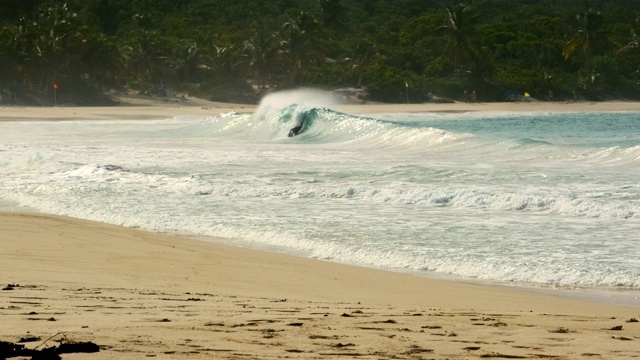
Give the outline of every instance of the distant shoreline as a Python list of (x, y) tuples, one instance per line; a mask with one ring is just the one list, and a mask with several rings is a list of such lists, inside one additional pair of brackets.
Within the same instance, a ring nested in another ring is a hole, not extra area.
[[(150, 98), (146, 100), (138, 100), (132, 103), (108, 107), (85, 107), (69, 106), (45, 107), (23, 106), (0, 106), (0, 121), (78, 120), (157, 120), (181, 116), (213, 116), (226, 112), (252, 113), (259, 107), (255, 105), (210, 102), (205, 100), (191, 98), (184, 103)], [(338, 111), (354, 114), (400, 113), (417, 113), (424, 112), (447, 113), (457, 113), (483, 111), (488, 112), (583, 112), (632, 111), (640, 111), (640, 102), (610, 101), (612, 102), (513, 102), (491, 103), (460, 103), (388, 104), (336, 104), (333, 108)]]

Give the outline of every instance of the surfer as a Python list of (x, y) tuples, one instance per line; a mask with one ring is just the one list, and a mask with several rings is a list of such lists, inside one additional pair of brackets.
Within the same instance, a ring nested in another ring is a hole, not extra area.
[(288, 137), (292, 137), (298, 135), (300, 133), (302, 126), (302, 124), (290, 129), (288, 136)]
[(293, 137), (299, 134), (301, 131), (304, 124), (304, 117), (305, 117), (304, 113), (303, 113), (299, 115), (299, 117), (300, 121), (299, 121), (298, 125), (289, 130), (288, 137)]

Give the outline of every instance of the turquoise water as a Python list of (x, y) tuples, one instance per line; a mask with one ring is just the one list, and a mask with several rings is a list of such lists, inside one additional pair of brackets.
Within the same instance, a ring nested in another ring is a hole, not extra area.
[(504, 114), (500, 117), (487, 118), (477, 122), (475, 118), (452, 121), (448, 119), (435, 119), (424, 121), (415, 121), (414, 126), (428, 126), (454, 132), (468, 132), (480, 136), (504, 140), (517, 139), (523, 142), (537, 142), (560, 146), (593, 147), (632, 147), (640, 145), (640, 136), (638, 132), (638, 124), (640, 117), (637, 113), (621, 112), (611, 113), (556, 113)]
[[(615, 293), (638, 294), (640, 282), (640, 112), (587, 113), (515, 113), (479, 112), (458, 114), (404, 113), (357, 115), (336, 112), (330, 103), (317, 104), (316, 96), (302, 96), (294, 101), (287, 97), (267, 98), (255, 114), (226, 114), (204, 118), (171, 118), (159, 121), (0, 122), (0, 206), (73, 216), (138, 228), (194, 235), (208, 239), (334, 261), (447, 278), (527, 286), (596, 289)], [(290, 139), (286, 136), (301, 112), (309, 115), (303, 133)]]

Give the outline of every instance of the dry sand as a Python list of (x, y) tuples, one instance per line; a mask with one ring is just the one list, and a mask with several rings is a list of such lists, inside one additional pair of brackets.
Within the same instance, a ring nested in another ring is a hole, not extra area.
[[(182, 102), (178, 96), (161, 98), (130, 94), (113, 97), (122, 105), (109, 107), (69, 107), (65, 106), (45, 107), (0, 106), (0, 121), (62, 120), (100, 120), (123, 119), (131, 120), (146, 119), (164, 119), (176, 116), (212, 116), (233, 111), (240, 113), (252, 113), (257, 109), (256, 105), (221, 103), (190, 97)], [(622, 101), (606, 102), (551, 102), (534, 101), (530, 102), (474, 103), (457, 102), (453, 103), (397, 104), (337, 104), (331, 108), (350, 114), (364, 114), (410, 112), (454, 112), (487, 111), (519, 112), (526, 111), (640, 111), (640, 102), (626, 102)]]
[[(454, 359), (501, 358), (614, 359), (639, 358), (640, 346), (640, 308), (617, 306), (550, 296), (523, 290), (434, 280), (421, 277), (350, 266), (240, 248), (169, 235), (153, 233), (64, 217), (22, 213), (0, 213), (0, 289), (0, 341), (15, 342), (25, 337), (27, 348), (46, 347), (61, 341), (93, 341), (102, 347), (100, 353), (63, 355), (62, 359), (261, 359), (284, 358), (315, 359), (355, 358), (368, 359)], [(232, 111), (252, 112), (256, 107), (202, 102), (190, 99), (186, 102), (142, 103), (110, 108), (41, 108), (1, 107), (0, 120), (66, 119), (156, 119), (178, 116), (200, 116)], [(370, 113), (408, 111), (595, 111), (640, 110), (639, 103), (507, 103), (503, 104), (344, 105), (337, 109), (352, 113)]]

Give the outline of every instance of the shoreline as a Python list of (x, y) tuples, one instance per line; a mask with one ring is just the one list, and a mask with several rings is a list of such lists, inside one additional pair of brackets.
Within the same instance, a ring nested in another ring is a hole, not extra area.
[(248, 246), (248, 244), (229, 244), (225, 239), (195, 234), (185, 234), (169, 232), (162, 232), (141, 228), (132, 228), (105, 222), (54, 214), (44, 213), (37, 210), (22, 210), (18, 208), (0, 208), (0, 217), (4, 214), (17, 214), (50, 216), (68, 218), (83, 221), (93, 222), (117, 227), (177, 238), (182, 238), (195, 242), (256, 252), (299, 259), (303, 261), (308, 260), (343, 266), (420, 278), (441, 282), (500, 289), (526, 294), (535, 294), (555, 298), (580, 301), (608, 306), (616, 306), (640, 310), (640, 289), (634, 289), (590, 286), (573, 287), (569, 285), (556, 286), (549, 284), (527, 283), (516, 282), (516, 283), (503, 282), (496, 280), (487, 280), (468, 278), (445, 274), (433, 273), (395, 268), (384, 268), (371, 265), (343, 262), (331, 260), (315, 259), (285, 248), (277, 249), (266, 246)]
[[(76, 120), (161, 120), (177, 116), (202, 117), (218, 115), (222, 113), (234, 112), (241, 113), (253, 113), (259, 105), (253, 105), (211, 102), (204, 100), (190, 100), (186, 103), (170, 102), (154, 99), (143, 99), (136, 102), (108, 107), (82, 107), (70, 106), (44, 107), (10, 106), (0, 106), (0, 121), (53, 121)], [(436, 103), (414, 104), (337, 104), (331, 107), (338, 111), (353, 114), (410, 113), (430, 112), (437, 113), (492, 112), (599, 112), (640, 111), (640, 102), (634, 102), (612, 101), (613, 102), (515, 102), (493, 103)]]
[[(404, 276), (415, 277), (440, 282), (500, 289), (527, 294), (533, 294), (570, 300), (580, 301), (608, 306), (616, 306), (640, 310), (640, 289), (587, 286), (577, 286), (563, 285), (559, 286), (548, 284), (515, 282), (513, 283), (496, 280), (487, 280), (461, 277), (453, 275), (395, 268), (386, 268), (370, 265), (312, 258), (286, 248), (277, 250), (267, 245), (263, 247), (234, 244), (230, 244), (221, 239), (190, 234), (162, 233), (172, 236), (184, 237), (192, 240), (209, 244), (219, 245), (259, 252), (297, 258), (304, 260), (318, 261), (337, 265), (392, 273)], [(153, 232), (152, 230), (140, 229), (140, 230)]]
[(4, 290), (0, 291), (0, 315), (5, 326), (0, 327), (0, 341), (15, 341), (28, 335), (45, 339), (60, 332), (74, 341), (93, 341), (102, 347), (101, 353), (75, 357), (79, 359), (161, 357), (199, 359), (212, 358), (293, 358), (357, 356), (369, 359), (387, 359), (423, 353), (434, 359), (497, 357), (561, 357), (571, 359), (597, 354), (604, 358), (633, 358), (640, 335), (640, 309), (591, 302), (485, 285), (453, 282), (260, 251), (165, 234), (154, 233), (68, 217), (33, 213), (0, 212), (0, 237), (3, 243), (0, 265)]

